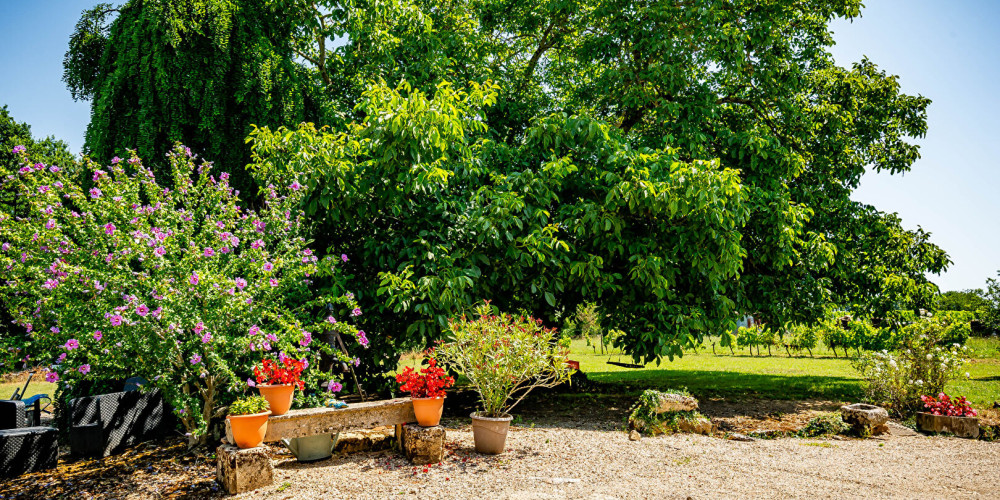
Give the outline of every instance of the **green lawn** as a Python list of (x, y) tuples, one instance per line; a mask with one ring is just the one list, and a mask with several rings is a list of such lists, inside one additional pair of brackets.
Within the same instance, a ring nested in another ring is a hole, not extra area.
[[(735, 356), (727, 349), (715, 348), (717, 355), (713, 355), (710, 341), (697, 352), (692, 351), (672, 361), (664, 359), (660, 366), (652, 363), (641, 369), (632, 369), (606, 364), (619, 359), (617, 354), (602, 354), (586, 344), (585, 340), (579, 338), (572, 343), (571, 358), (580, 362), (582, 371), (593, 381), (621, 385), (623, 393), (637, 393), (648, 388), (672, 388), (685, 387), (699, 397), (741, 397), (783, 399), (802, 399), (813, 398), (849, 401), (856, 401), (862, 397), (862, 383), (846, 358), (833, 358), (833, 353), (823, 348), (813, 350), (814, 358), (805, 354), (789, 358), (784, 350), (772, 350), (774, 355), (752, 356), (749, 350), (735, 349)], [(1000, 339), (976, 339), (969, 340), (970, 357), (976, 358), (966, 368), (971, 378), (952, 382), (946, 389), (950, 394), (967, 396), (972, 403), (980, 407), (992, 405), (992, 401), (1000, 401)], [(620, 361), (630, 363), (632, 359), (623, 356)]]
[[(25, 398), (37, 394), (47, 394), (51, 397), (55, 396), (56, 384), (49, 383), (44, 381), (37, 381), (33, 379), (27, 389), (27, 394), (23, 395)], [(0, 383), (0, 399), (9, 399), (15, 390), (20, 390), (25, 386), (23, 381), (18, 383)]]

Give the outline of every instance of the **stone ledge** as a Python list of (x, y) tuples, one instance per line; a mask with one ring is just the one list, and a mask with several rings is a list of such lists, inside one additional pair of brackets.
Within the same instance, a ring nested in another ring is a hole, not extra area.
[(217, 480), (229, 494), (236, 494), (253, 490), (273, 484), (274, 478), (273, 465), (265, 447), (261, 446), (248, 449), (241, 449), (234, 446), (224, 444), (218, 447), (216, 452), (217, 472)]

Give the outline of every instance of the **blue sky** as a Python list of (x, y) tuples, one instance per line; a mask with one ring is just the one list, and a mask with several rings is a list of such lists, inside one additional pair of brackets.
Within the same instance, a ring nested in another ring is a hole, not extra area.
[[(921, 139), (922, 157), (907, 175), (866, 175), (854, 198), (890, 212), (898, 212), (908, 228), (919, 226), (933, 233), (933, 240), (947, 250), (955, 263), (945, 275), (931, 278), (945, 290), (980, 287), (1000, 269), (1000, 171), (995, 166), (1000, 156), (1000, 97), (1000, 31), (993, 25), (1000, 16), (1000, 3), (993, 0), (970, 0), (947, 2), (936, 0), (870, 0), (860, 19), (833, 23), (837, 45), (832, 50), (840, 65), (848, 65), (866, 55), (887, 72), (899, 75), (904, 92), (930, 97), (928, 137)], [(63, 58), (68, 38), (82, 10), (93, 6), (97, 0), (2, 0), (5, 14), (0, 17), (0, 104), (6, 104), (17, 120), (30, 123), (35, 136), (55, 136), (68, 142), (74, 151), (80, 151), (89, 114), (89, 104), (73, 101), (61, 80)]]

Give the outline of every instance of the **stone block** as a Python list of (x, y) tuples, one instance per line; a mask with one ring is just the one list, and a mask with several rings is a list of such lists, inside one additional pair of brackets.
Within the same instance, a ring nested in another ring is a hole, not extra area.
[(708, 418), (702, 417), (689, 418), (680, 418), (677, 423), (679, 432), (709, 435), (712, 433), (714, 427), (712, 423)]
[(265, 447), (261, 446), (248, 449), (240, 449), (234, 446), (222, 445), (217, 448), (216, 454), (217, 466), (217, 480), (229, 494), (237, 494), (271, 485), (274, 480), (273, 465)]
[(868, 404), (862, 404), (858, 404), (846, 405), (841, 407), (841, 414), (845, 423), (851, 425), (853, 432), (862, 437), (866, 437), (883, 434), (889, 431), (887, 424), (889, 417), (888, 412), (884, 409), (880, 407)]
[(405, 455), (413, 464), (420, 465), (442, 462), (444, 456), (445, 429), (441, 426), (429, 427), (422, 427), (416, 424), (407, 424), (402, 427), (402, 444)]
[(340, 453), (351, 453), (383, 450), (391, 448), (393, 441), (391, 428), (383, 428), (371, 430), (364, 429), (341, 432), (336, 442), (335, 452)]
[(978, 417), (961, 417), (938, 415), (923, 412), (919, 412), (916, 416), (917, 425), (922, 430), (927, 432), (944, 433), (953, 433), (956, 437), (978, 439), (980, 432)]
[(697, 400), (692, 397), (679, 394), (669, 393), (660, 393), (657, 399), (657, 405), (654, 410), (655, 413), (661, 413), (687, 411), (693, 411), (698, 409), (699, 405)]

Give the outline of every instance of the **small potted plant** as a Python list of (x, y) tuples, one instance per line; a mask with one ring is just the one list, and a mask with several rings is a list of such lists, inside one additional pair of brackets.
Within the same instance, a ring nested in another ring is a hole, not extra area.
[(920, 429), (927, 432), (949, 432), (958, 437), (977, 439), (979, 435), (977, 412), (973, 409), (964, 396), (953, 399), (943, 392), (934, 397), (925, 395), (920, 397), (926, 411), (917, 413), (916, 418), (917, 424)]
[(235, 444), (242, 449), (258, 447), (262, 442), (266, 433), (268, 418), (271, 414), (268, 403), (262, 396), (252, 396), (236, 400), (229, 408), (229, 412), (227, 416)]
[(542, 326), (541, 320), (508, 314), (493, 314), (488, 302), (476, 309), (478, 318), (470, 319), (463, 317), (449, 321), (451, 339), (437, 348), (441, 360), (464, 374), (479, 395), (482, 410), (472, 414), (475, 447), (480, 453), (495, 454), (503, 451), (512, 416), (508, 413), (535, 388), (555, 386), (568, 380), (571, 373), (567, 362), (568, 346), (559, 342), (555, 329)]
[(428, 366), (423, 368), (419, 372), (410, 367), (406, 367), (402, 373), (397, 374), (396, 378), (401, 390), (410, 394), (418, 424), (423, 427), (431, 427), (439, 425), (443, 410), (444, 399), (446, 395), (445, 389), (454, 385), (454, 378), (446, 375), (445, 371), (438, 366), (435, 358), (428, 356), (427, 361)]
[(305, 362), (282, 355), (279, 360), (267, 359), (263, 360), (262, 365), (254, 368), (254, 375), (256, 379), (256, 387), (269, 404), (272, 415), (283, 415), (289, 410), (291, 406), (295, 388), (304, 389), (304, 383), (300, 378), (305, 366)]

